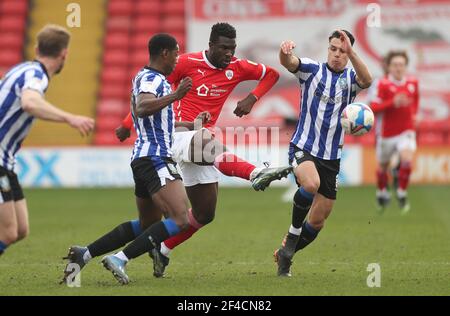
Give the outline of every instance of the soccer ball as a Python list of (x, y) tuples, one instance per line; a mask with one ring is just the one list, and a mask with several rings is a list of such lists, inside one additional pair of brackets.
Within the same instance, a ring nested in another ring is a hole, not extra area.
[(344, 130), (346, 134), (357, 136), (363, 135), (369, 132), (374, 123), (374, 115), (371, 109), (365, 104), (360, 102), (356, 102), (348, 105), (343, 111), (341, 115), (341, 125)]

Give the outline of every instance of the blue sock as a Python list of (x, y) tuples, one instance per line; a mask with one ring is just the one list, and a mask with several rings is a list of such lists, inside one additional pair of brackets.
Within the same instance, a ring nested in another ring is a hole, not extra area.
[(306, 221), (305, 221), (302, 226), (302, 230), (296, 247), (296, 252), (304, 248), (312, 242), (314, 241), (320, 231), (315, 229)]
[(159, 246), (161, 242), (179, 233), (180, 229), (172, 219), (169, 218), (162, 221), (157, 222), (148, 228), (132, 242), (126, 246), (123, 252), (128, 259), (132, 259), (137, 257)]
[(139, 218), (131, 221), (132, 229), (135, 236), (136, 237), (138, 237), (141, 233), (142, 235), (142, 231)]
[(0, 242), (0, 255), (4, 253), (4, 252), (8, 246), (9, 245), (7, 245), (1, 241)]

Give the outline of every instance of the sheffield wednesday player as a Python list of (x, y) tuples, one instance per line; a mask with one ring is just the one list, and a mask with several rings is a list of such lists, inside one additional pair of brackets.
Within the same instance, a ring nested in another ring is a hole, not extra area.
[(132, 98), (132, 114), (137, 133), (137, 137), (132, 156), (131, 166), (135, 183), (135, 190), (136, 200), (140, 213), (151, 212), (153, 207), (147, 207), (152, 204), (166, 216), (165, 220), (156, 222), (148, 228), (121, 251), (114, 255), (106, 256), (102, 261), (106, 269), (110, 270), (116, 279), (123, 284), (127, 284), (129, 279), (125, 271), (125, 266), (128, 261), (148, 252), (168, 238), (188, 228), (188, 198), (175, 163), (172, 159), (172, 149), (174, 126), (173, 102), (182, 99), (192, 86), (192, 80), (187, 77), (182, 80), (176, 91), (172, 92), (171, 87), (166, 78), (174, 69), (178, 59), (179, 48), (176, 39), (167, 34), (157, 34), (151, 38), (149, 44), (150, 64), (139, 72), (133, 81)]
[[(323, 226), (332, 209), (337, 194), (337, 180), (340, 167), (340, 158), (345, 134), (340, 125), (340, 116), (343, 110), (348, 104), (352, 103), (358, 92), (370, 86), (372, 79), (367, 67), (354, 51), (352, 47), (354, 40), (353, 36), (347, 31), (338, 30), (333, 32), (329, 38), (328, 58), (326, 63), (317, 62), (308, 58), (299, 58), (293, 55), (294, 42), (290, 41), (282, 42), (279, 56), (281, 64), (296, 76), (299, 81), (302, 93), (300, 117), (297, 126), (290, 143), (289, 156), (299, 188), (294, 197), (292, 223), (281, 247), (275, 251), (274, 256), (277, 263), (279, 276), (291, 276), (290, 269), (295, 252), (305, 247), (315, 239)], [(355, 70), (347, 67), (349, 58)], [(309, 211), (309, 217), (305, 219)]]
[(26, 237), (29, 229), (27, 204), (16, 174), (14, 173), (15, 157), (29, 131), (35, 118), (56, 122), (66, 123), (80, 132), (82, 136), (87, 135), (94, 128), (94, 120), (87, 117), (75, 115), (61, 110), (47, 102), (44, 98), (51, 77), (60, 72), (63, 68), (67, 54), (70, 35), (66, 29), (55, 25), (47, 25), (37, 34), (36, 60), (19, 64), (11, 69), (0, 82), (0, 231), (0, 256), (8, 246)]

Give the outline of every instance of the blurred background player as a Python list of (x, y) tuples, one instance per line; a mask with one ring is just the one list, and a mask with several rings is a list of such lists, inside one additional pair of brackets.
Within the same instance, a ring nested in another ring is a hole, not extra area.
[[(372, 78), (367, 67), (357, 54), (353, 51), (354, 37), (347, 31), (338, 30), (333, 32), (329, 38), (328, 58), (326, 63), (317, 62), (308, 58), (299, 58), (292, 54), (295, 44), (292, 40), (282, 42), (279, 54), (280, 62), (283, 66), (297, 77), (301, 86), (302, 97), (301, 111), (296, 130), (291, 140), (289, 152), (289, 160), (293, 167), (299, 188), (294, 197), (292, 220), (288, 233), (279, 249), (275, 251), (274, 256), (277, 263), (279, 276), (291, 276), (290, 269), (295, 252), (304, 248), (314, 240), (317, 236), (331, 212), (336, 198), (341, 154), (344, 138), (344, 132), (341, 128), (339, 118), (344, 108), (351, 103), (359, 92), (371, 85)], [(354, 69), (346, 68), (350, 59)], [(304, 221), (308, 213), (308, 218)]]
[(149, 251), (171, 236), (175, 235), (188, 228), (188, 198), (175, 163), (172, 159), (173, 134), (175, 130), (173, 103), (183, 98), (192, 86), (192, 80), (188, 77), (183, 78), (174, 93), (166, 78), (174, 69), (178, 59), (179, 46), (175, 38), (167, 34), (157, 34), (150, 39), (149, 44), (150, 64), (142, 69), (133, 80), (132, 103), (132, 112), (134, 124), (138, 135), (133, 152), (131, 166), (135, 183), (135, 190), (136, 200), (140, 213), (152, 211), (151, 203), (165, 215), (166, 219), (155, 223), (148, 228), (120, 252), (114, 255), (106, 256), (102, 261), (106, 269), (110, 270), (116, 279), (123, 284), (127, 284), (129, 280), (125, 272), (125, 266), (127, 262)]
[(379, 207), (382, 209), (386, 207), (390, 199), (390, 195), (387, 189), (389, 163), (393, 155), (398, 151), (400, 160), (398, 172), (398, 187), (396, 191), (396, 195), (403, 214), (409, 212), (410, 206), (407, 197), (407, 189), (411, 172), (412, 161), (417, 147), (416, 142), (415, 128), (416, 124), (416, 116), (419, 104), (419, 92), (418, 81), (415, 77), (407, 75), (408, 56), (406, 51), (391, 51), (387, 54), (386, 61), (388, 72), (388, 76), (379, 81), (377, 91), (377, 98), (371, 102), (371, 107), (374, 113), (383, 113), (383, 120), (381, 133), (381, 137), (377, 143), (377, 158), (378, 162), (377, 179), (377, 190), (376, 194)]
[(79, 131), (82, 136), (87, 136), (94, 127), (94, 120), (87, 117), (75, 115), (64, 111), (47, 102), (44, 97), (51, 77), (62, 71), (68, 51), (70, 35), (66, 29), (56, 25), (47, 25), (37, 34), (36, 60), (19, 64), (11, 69), (0, 82), (0, 191), (0, 256), (8, 246), (26, 237), (29, 232), (28, 212), (27, 205), (22, 189), (14, 170), (16, 154), (20, 148), (23, 141), (29, 132), (35, 118), (49, 121), (65, 123)]
[[(168, 81), (177, 86), (184, 77), (189, 76), (193, 81), (193, 87), (182, 100), (178, 101), (175, 105), (176, 121), (191, 122), (201, 113), (207, 110), (210, 114), (210, 118), (206, 125), (207, 129), (195, 131), (175, 132), (174, 137), (174, 158), (179, 164), (192, 208), (190, 216), (191, 225), (187, 231), (168, 240), (161, 244), (160, 252), (155, 249), (153, 256), (157, 262), (155, 276), (162, 276), (165, 267), (169, 261), (168, 257), (172, 249), (189, 238), (199, 229), (214, 220), (218, 193), (219, 171), (228, 176), (235, 176), (251, 181), (253, 187), (257, 190), (264, 190), (272, 181), (287, 176), (292, 167), (272, 168), (258, 168), (229, 152), (222, 143), (215, 139), (213, 134), (208, 129), (213, 129), (225, 102), (235, 87), (240, 83), (247, 80), (259, 80), (258, 86), (242, 100), (238, 102), (234, 113), (239, 117), (247, 115), (257, 101), (272, 88), (279, 78), (278, 72), (270, 67), (247, 60), (242, 60), (234, 57), (236, 46), (236, 29), (228, 23), (218, 23), (212, 26), (209, 42), (209, 49), (200, 52), (181, 55), (173, 73), (168, 77)], [(129, 120), (116, 130), (116, 134), (121, 141), (129, 137), (132, 124)]]

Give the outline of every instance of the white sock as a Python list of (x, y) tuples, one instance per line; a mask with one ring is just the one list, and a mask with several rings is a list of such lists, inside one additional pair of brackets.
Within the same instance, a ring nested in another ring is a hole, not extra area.
[(257, 168), (259, 167), (255, 168), (251, 173), (250, 176), (250, 180), (252, 181), (262, 169), (263, 168)]
[(172, 249), (168, 248), (165, 244), (164, 242), (161, 243), (161, 247), (160, 251), (164, 256), (169, 257), (170, 253), (171, 253)]
[(83, 259), (85, 263), (87, 263), (92, 259), (92, 255), (91, 255), (89, 250), (87, 250), (83, 255)]
[(124, 255), (123, 251), (120, 251), (120, 252), (114, 255), (116, 257), (127, 262), (129, 261), (129, 260), (125, 254)]
[(407, 196), (407, 191), (403, 190), (399, 188), (398, 190), (397, 188), (397, 194), (398, 198), (403, 198)]
[(289, 229), (289, 233), (299, 236), (301, 233), (301, 226), (300, 228), (296, 228), (291, 224), (290, 228)]

